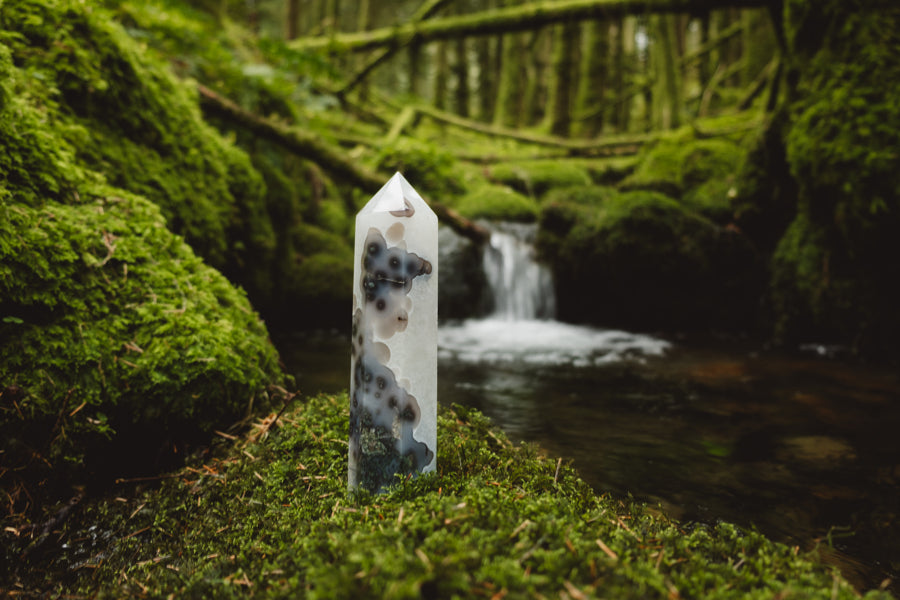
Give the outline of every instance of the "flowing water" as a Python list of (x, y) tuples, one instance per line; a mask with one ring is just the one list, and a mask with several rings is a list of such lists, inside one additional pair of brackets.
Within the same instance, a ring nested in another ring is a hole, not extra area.
[[(775, 353), (741, 340), (662, 339), (654, 336), (565, 324), (553, 320), (552, 284), (549, 274), (530, 259), (529, 230), (519, 226), (494, 233), (483, 264), (494, 295), (494, 313), (487, 318), (442, 326), (439, 335), (439, 395), (441, 404), (459, 403), (483, 410), (516, 441), (535, 441), (551, 455), (571, 459), (583, 478), (601, 492), (633, 496), (679, 519), (706, 522), (723, 520), (758, 529), (773, 538), (806, 549), (817, 547), (824, 561), (834, 564), (861, 590), (900, 576), (900, 378), (894, 371), (853, 364), (832, 356), (833, 349), (814, 346), (794, 353)], [(348, 342), (342, 336), (324, 335), (281, 343), (282, 354), (304, 392), (344, 390), (349, 376)], [(896, 596), (900, 582), (889, 586)]]

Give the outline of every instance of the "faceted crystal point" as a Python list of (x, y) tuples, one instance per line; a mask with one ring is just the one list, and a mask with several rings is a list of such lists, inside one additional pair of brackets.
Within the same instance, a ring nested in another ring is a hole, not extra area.
[(401, 173), (396, 173), (357, 215), (353, 297), (353, 336), (351, 357), (350, 432), (348, 480), (352, 488), (360, 486), (377, 493), (394, 483), (397, 476), (408, 476), (434, 470), (436, 462), (437, 370), (437, 217)]
[[(423, 208), (428, 212), (432, 211), (418, 193), (404, 177), (398, 171), (388, 181), (373, 197), (358, 214), (379, 213), (402, 213), (394, 216), (413, 216), (416, 209)], [(411, 210), (411, 214), (403, 214)]]

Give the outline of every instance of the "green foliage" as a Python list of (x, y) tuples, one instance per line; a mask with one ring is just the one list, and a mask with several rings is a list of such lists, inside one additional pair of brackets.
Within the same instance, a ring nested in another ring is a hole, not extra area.
[(506, 186), (487, 184), (476, 188), (464, 195), (456, 202), (455, 206), (462, 215), (472, 219), (486, 219), (496, 221), (534, 221), (538, 213), (538, 205), (534, 200), (519, 193)]
[[(755, 256), (747, 241), (736, 232), (719, 226), (687, 209), (680, 203), (657, 192), (637, 191), (620, 193), (610, 187), (563, 188), (549, 194), (541, 212), (538, 242), (541, 253), (553, 266), (561, 318), (607, 325), (636, 328), (700, 328), (747, 325), (753, 310), (753, 286), (757, 285)], [(583, 294), (586, 282), (594, 289), (604, 290), (599, 294)]]
[(193, 465), (155, 489), (123, 502), (110, 500), (87, 506), (78, 520), (69, 524), (51, 562), (91, 565), (48, 581), (42, 571), (28, 590), (118, 597), (131, 595), (195, 597), (370, 597), (393, 598), (494, 596), (529, 597), (576, 595), (630, 598), (702, 597), (719, 598), (767, 598), (794, 595), (807, 598), (856, 598), (855, 590), (827, 569), (796, 550), (726, 524), (685, 527), (654, 515), (634, 504), (596, 495), (563, 461), (550, 460), (530, 446), (514, 446), (478, 412), (458, 407), (440, 412), (438, 472), (410, 480), (400, 479), (385, 495), (346, 494), (346, 458), (347, 396), (313, 398), (280, 418), (281, 427), (239, 444), (206, 463)]
[(541, 160), (521, 161), (502, 163), (493, 166), (489, 169), (488, 180), (508, 186), (521, 193), (534, 198), (540, 198), (552, 188), (591, 184), (591, 179), (586, 169), (582, 166), (569, 161)]
[(266, 116), (276, 115), (289, 120), (299, 120), (303, 108), (322, 108), (333, 105), (333, 101), (318, 95), (311, 88), (311, 76), (327, 74), (332, 70), (320, 54), (291, 50), (275, 38), (256, 38), (250, 31), (213, 10), (192, 7), (187, 3), (175, 0), (152, 0), (126, 1), (108, 0), (103, 2), (115, 18), (133, 38), (147, 44), (160, 54), (172, 61), (178, 75), (198, 80), (228, 93), (230, 98), (253, 111)]

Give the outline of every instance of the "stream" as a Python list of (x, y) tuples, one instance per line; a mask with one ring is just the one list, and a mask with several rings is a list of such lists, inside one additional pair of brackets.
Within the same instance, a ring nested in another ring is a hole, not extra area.
[[(521, 231), (495, 233), (483, 265), (494, 296), (494, 313), (486, 318), (443, 325), (439, 333), (439, 402), (475, 407), (485, 413), (515, 441), (537, 442), (549, 455), (570, 459), (582, 477), (600, 493), (633, 497), (680, 520), (710, 523), (722, 520), (757, 529), (771, 538), (806, 549), (817, 548), (824, 562), (835, 565), (860, 591), (886, 585), (897, 596), (900, 561), (900, 376), (893, 370), (857, 364), (841, 358), (840, 349), (811, 345), (789, 352), (770, 351), (746, 340), (660, 337), (560, 323), (553, 319), (552, 283), (548, 274), (530, 260), (530, 249)], [(283, 359), (304, 393), (339, 392), (349, 387), (349, 341), (343, 334), (322, 332), (282, 338), (278, 343)]]

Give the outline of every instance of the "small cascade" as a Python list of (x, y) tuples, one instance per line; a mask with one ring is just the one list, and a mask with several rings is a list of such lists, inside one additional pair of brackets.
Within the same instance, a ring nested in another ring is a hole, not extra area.
[(537, 225), (504, 223), (496, 226), (491, 235), (490, 244), (484, 250), (483, 267), (494, 301), (492, 318), (510, 321), (554, 319), (555, 315), (555, 298), (552, 277), (549, 269), (535, 261), (533, 244)]
[(501, 223), (493, 223), (490, 243), (483, 250), (482, 269), (491, 297), (492, 312), (483, 318), (471, 318), (447, 324), (439, 329), (439, 359), (456, 364), (482, 365), (503, 364), (507, 371), (511, 368), (531, 369), (547, 366), (581, 368), (602, 365), (663, 354), (670, 344), (647, 335), (561, 323), (555, 320), (556, 306), (552, 277), (550, 270), (535, 261), (533, 246), (536, 234), (536, 225)]

